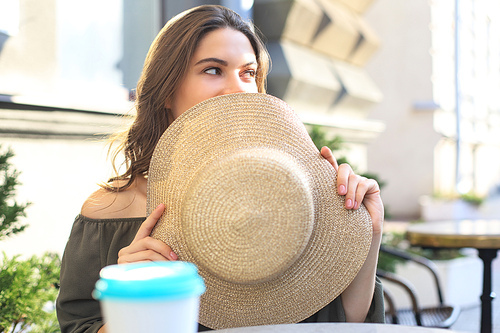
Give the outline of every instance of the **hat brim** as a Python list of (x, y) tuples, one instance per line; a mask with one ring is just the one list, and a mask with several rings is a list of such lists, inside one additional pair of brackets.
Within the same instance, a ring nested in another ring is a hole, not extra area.
[[(153, 154), (148, 174), (148, 189), (147, 210), (149, 215), (160, 202), (166, 204), (166, 210), (156, 225), (151, 235), (169, 245), (180, 259), (197, 264), (182, 229), (182, 211), (187, 192), (195, 177), (205, 168), (222, 155), (241, 149), (273, 149), (291, 156), (307, 176), (313, 199), (314, 215), (314, 227), (307, 245), (299, 257), (282, 273), (267, 281), (246, 284), (230, 282), (214, 275), (211, 271), (199, 266), (200, 274), (205, 280), (207, 290), (201, 298), (199, 321), (202, 325), (215, 329), (261, 325), (295, 323), (308, 318), (339, 296), (353, 280), (363, 264), (369, 251), (372, 235), (371, 219), (364, 205), (359, 210), (348, 210), (344, 208), (344, 198), (337, 194), (336, 183), (336, 172), (329, 162), (321, 156), (299, 118), (287, 104), (279, 99), (265, 94), (240, 93), (217, 97), (204, 101), (185, 112), (170, 125), (160, 139)], [(215, 255), (213, 261), (222, 260)]]

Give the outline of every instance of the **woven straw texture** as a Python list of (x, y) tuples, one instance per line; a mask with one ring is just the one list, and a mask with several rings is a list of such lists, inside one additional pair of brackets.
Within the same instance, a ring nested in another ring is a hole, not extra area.
[(317, 150), (300, 120), (286, 103), (270, 95), (243, 93), (217, 97), (204, 101), (184, 113), (169, 126), (159, 141), (152, 158), (148, 178), (148, 215), (159, 203), (164, 203), (167, 208), (151, 235), (170, 245), (179, 258), (196, 264), (207, 286), (207, 290), (201, 298), (199, 323), (214, 329), (298, 322), (310, 316), (338, 297), (354, 278), (364, 262), (371, 243), (372, 229), (369, 214), (364, 207), (354, 211), (343, 209), (344, 199), (336, 193), (336, 172)]

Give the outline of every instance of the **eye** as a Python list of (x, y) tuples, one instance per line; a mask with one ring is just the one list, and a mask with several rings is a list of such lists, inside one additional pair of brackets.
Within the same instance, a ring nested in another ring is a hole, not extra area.
[(219, 75), (221, 74), (221, 70), (219, 68), (215, 67), (212, 67), (205, 69), (203, 72), (207, 74), (214, 75)]
[(256, 74), (256, 71), (252, 69), (248, 69), (250, 70), (245, 70), (242, 75), (243, 77), (250, 78), (255, 78)]

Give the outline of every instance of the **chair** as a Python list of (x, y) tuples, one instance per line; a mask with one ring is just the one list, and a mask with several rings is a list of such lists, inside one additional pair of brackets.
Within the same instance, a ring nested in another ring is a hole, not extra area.
[(410, 297), (411, 303), (411, 308), (407, 309), (398, 309), (390, 290), (384, 286), (384, 294), (386, 309), (386, 322), (388, 323), (405, 325), (410, 326), (419, 326), (443, 328), (449, 328), (457, 319), (461, 309), (457, 306), (453, 306), (445, 304), (443, 298), (437, 268), (434, 262), (428, 259), (418, 255), (409, 253), (398, 249), (382, 245), (380, 251), (405, 260), (414, 262), (428, 269), (434, 278), (437, 294), (438, 302), (436, 306), (423, 308), (419, 304), (415, 288), (410, 281), (395, 274), (378, 269), (377, 274), (380, 278), (394, 283), (402, 287)]

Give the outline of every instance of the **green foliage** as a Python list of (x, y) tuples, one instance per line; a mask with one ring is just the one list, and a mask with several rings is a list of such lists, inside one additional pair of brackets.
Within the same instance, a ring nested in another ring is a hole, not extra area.
[[(60, 331), (53, 305), (57, 295), (57, 286), (59, 281), (60, 265), (60, 259), (57, 254), (47, 253), (40, 257), (34, 256), (26, 260), (21, 260), (19, 255), (9, 259), (4, 252), (3, 259), (0, 263), (0, 333), (15, 332), (52, 333)], [(28, 226), (19, 221), (19, 217), (26, 217), (25, 210), (29, 204), (19, 204), (13, 199), (16, 187), (20, 184), (17, 179), (20, 172), (12, 168), (9, 159), (14, 155), (11, 149), (2, 152), (0, 147), (0, 241), (23, 231)]]
[(40, 257), (34, 256), (26, 260), (21, 260), (18, 255), (10, 259), (4, 253), (2, 262), (0, 266), (0, 332), (35, 332), (43, 332), (47, 333), (60, 332), (54, 309), (47, 311), (47, 307), (54, 303), (58, 292), (57, 288), (60, 270), (60, 259), (57, 254), (47, 253)]
[[(385, 271), (395, 273), (397, 265), (401, 264), (405, 262), (403, 259), (394, 256), (384, 252), (379, 252), (379, 255), (377, 268)], [(399, 233), (391, 232), (392, 233), (385, 232), (382, 237), (382, 244), (401, 249), (407, 244), (403, 233)]]
[(12, 235), (22, 231), (28, 226), (19, 222), (19, 217), (25, 217), (25, 209), (30, 204), (19, 204), (11, 198), (15, 195), (15, 190), (19, 183), (17, 179), (19, 172), (13, 168), (9, 161), (13, 154), (12, 150), (8, 149), (6, 152), (0, 153), (0, 241)]
[(322, 127), (318, 125), (312, 125), (308, 131), (310, 136), (312, 140), (315, 144), (319, 151), (323, 146), (329, 147), (333, 151), (340, 150), (344, 142), (340, 136), (336, 136), (332, 139), (327, 139), (326, 134)]
[(486, 197), (477, 194), (473, 192), (468, 192), (470, 193), (463, 194), (459, 197), (463, 200), (473, 205), (478, 206), (479, 206), (484, 202), (485, 198)]
[[(384, 232), (382, 239), (382, 244), (424, 257), (431, 260), (448, 260), (457, 258), (463, 256), (459, 249), (434, 249), (411, 246), (404, 233), (400, 232)], [(384, 252), (380, 252), (379, 255), (378, 268), (390, 272), (395, 272), (397, 265), (405, 263), (405, 260)]]
[(461, 200), (475, 206), (479, 206), (488, 198), (484, 195), (480, 195), (473, 191), (471, 191), (464, 194), (460, 194), (454, 193), (452, 194), (434, 193), (433, 197), (437, 199), (445, 200), (446, 201), (450, 201)]
[(384, 187), (386, 183), (384, 181), (380, 180), (378, 175), (369, 172), (363, 173), (356, 172), (356, 167), (349, 163), (345, 156), (340, 155), (340, 151), (344, 148), (344, 141), (340, 136), (336, 136), (331, 139), (328, 139), (326, 133), (321, 126), (317, 125), (313, 125), (309, 128), (308, 132), (310, 136), (316, 147), (320, 150), (324, 146), (325, 146), (331, 149), (339, 165), (345, 163), (350, 164), (354, 171), (355, 172), (364, 177), (376, 180), (378, 183), (380, 188)]
[[(340, 136), (336, 136), (327, 140), (326, 133), (321, 126), (317, 125), (312, 125), (308, 131), (311, 138), (318, 150), (325, 146), (329, 148), (334, 152), (338, 152), (343, 148), (344, 142)], [(339, 165), (344, 163), (348, 163), (346, 158), (342, 156), (335, 156), (336, 159)]]

